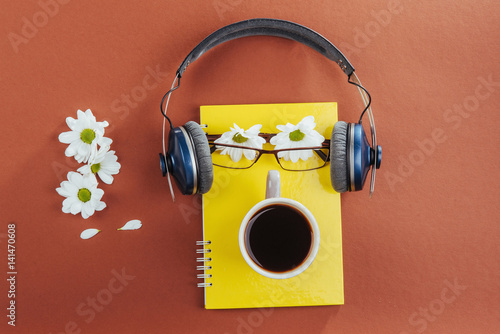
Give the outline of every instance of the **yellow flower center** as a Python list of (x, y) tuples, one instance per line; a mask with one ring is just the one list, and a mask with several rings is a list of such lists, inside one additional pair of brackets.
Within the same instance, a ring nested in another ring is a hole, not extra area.
[(247, 141), (249, 139), (245, 137), (238, 133), (233, 136), (232, 140), (237, 143), (243, 143)]
[(96, 136), (95, 132), (91, 129), (85, 129), (81, 132), (81, 136), (80, 137), (83, 142), (89, 144), (91, 144), (93, 140), (94, 140)]
[(304, 132), (303, 134), (299, 129), (289, 133), (289, 139), (292, 141), (302, 141), (305, 136)]
[(94, 174), (98, 172), (99, 171), (101, 167), (100, 163), (96, 163), (98, 164), (92, 164), (91, 166), (91, 170), (93, 174), (94, 172)]
[(91, 193), (88, 189), (84, 188), (81, 188), (78, 192), (78, 196), (79, 200), (83, 202), (83, 203), (88, 202), (91, 198)]

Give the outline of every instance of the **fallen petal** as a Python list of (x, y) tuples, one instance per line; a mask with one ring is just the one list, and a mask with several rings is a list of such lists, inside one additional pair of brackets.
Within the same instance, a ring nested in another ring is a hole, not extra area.
[(92, 228), (93, 229), (87, 229), (82, 232), (80, 236), (81, 238), (82, 239), (88, 239), (94, 236), (98, 233), (100, 232), (100, 230)]
[(128, 222), (122, 227), (117, 230), (134, 230), (138, 229), (142, 226), (142, 222), (139, 220), (135, 219)]

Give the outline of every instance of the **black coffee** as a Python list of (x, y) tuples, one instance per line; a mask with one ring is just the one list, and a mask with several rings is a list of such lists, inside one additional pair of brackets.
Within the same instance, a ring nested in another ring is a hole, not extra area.
[(274, 205), (262, 208), (252, 217), (247, 226), (245, 243), (247, 247), (249, 255), (256, 264), (266, 270), (276, 272), (285, 272), (293, 269), (301, 265), (308, 255), (312, 246), (312, 229), (306, 217), (299, 211), (291, 206), (280, 204), (274, 204)]

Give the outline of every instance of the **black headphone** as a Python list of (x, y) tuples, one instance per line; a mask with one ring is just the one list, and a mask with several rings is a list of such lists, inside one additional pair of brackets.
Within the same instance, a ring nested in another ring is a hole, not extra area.
[[(289, 21), (261, 18), (242, 21), (224, 27), (214, 32), (207, 37), (192, 50), (184, 60), (177, 71), (172, 87), (163, 97), (160, 108), (161, 112), (170, 125), (170, 130), (168, 144), (168, 151), (165, 152), (165, 139), (163, 143), (163, 153), (160, 153), (160, 165), (163, 176), (172, 174), (182, 194), (206, 193), (210, 190), (213, 180), (213, 168), (210, 149), (206, 135), (199, 124), (191, 121), (182, 126), (174, 128), (166, 112), (171, 93), (180, 86), (180, 80), (186, 68), (208, 50), (220, 44), (235, 39), (250, 36), (272, 36), (286, 38), (305, 44), (339, 65), (342, 70), (348, 77), (348, 83), (355, 85), (362, 96), (365, 108), (362, 112), (358, 123), (348, 123), (340, 121), (335, 124), (331, 135), (330, 148), (331, 180), (333, 188), (340, 193), (348, 191), (357, 191), (362, 189), (369, 170), (372, 169), (370, 195), (373, 193), (376, 169), (380, 168), (382, 148), (377, 144), (374, 120), (371, 110), (371, 97), (367, 90), (362, 86), (354, 72), (354, 68), (341, 52), (329, 41), (316, 32), (304, 26)], [(369, 145), (365, 132), (361, 124), (364, 113), (368, 112), (373, 146)], [(168, 178), (170, 189), (173, 195), (170, 178)], [(352, 82), (351, 77), (357, 80)], [(163, 106), (167, 97), (165, 108)]]

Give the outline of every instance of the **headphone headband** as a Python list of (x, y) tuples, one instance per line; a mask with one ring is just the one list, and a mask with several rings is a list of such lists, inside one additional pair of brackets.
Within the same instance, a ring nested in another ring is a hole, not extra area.
[(343, 54), (329, 41), (318, 33), (311, 29), (296, 23), (284, 20), (262, 18), (242, 21), (228, 25), (212, 33), (196, 46), (188, 55), (184, 60), (177, 71), (177, 75), (180, 79), (188, 66), (196, 60), (203, 54), (212, 48), (227, 41), (244, 37), (255, 36), (270, 36), (286, 38), (299, 42), (310, 47), (331, 60), (337, 63), (345, 74), (349, 76), (354, 72), (354, 68)]

